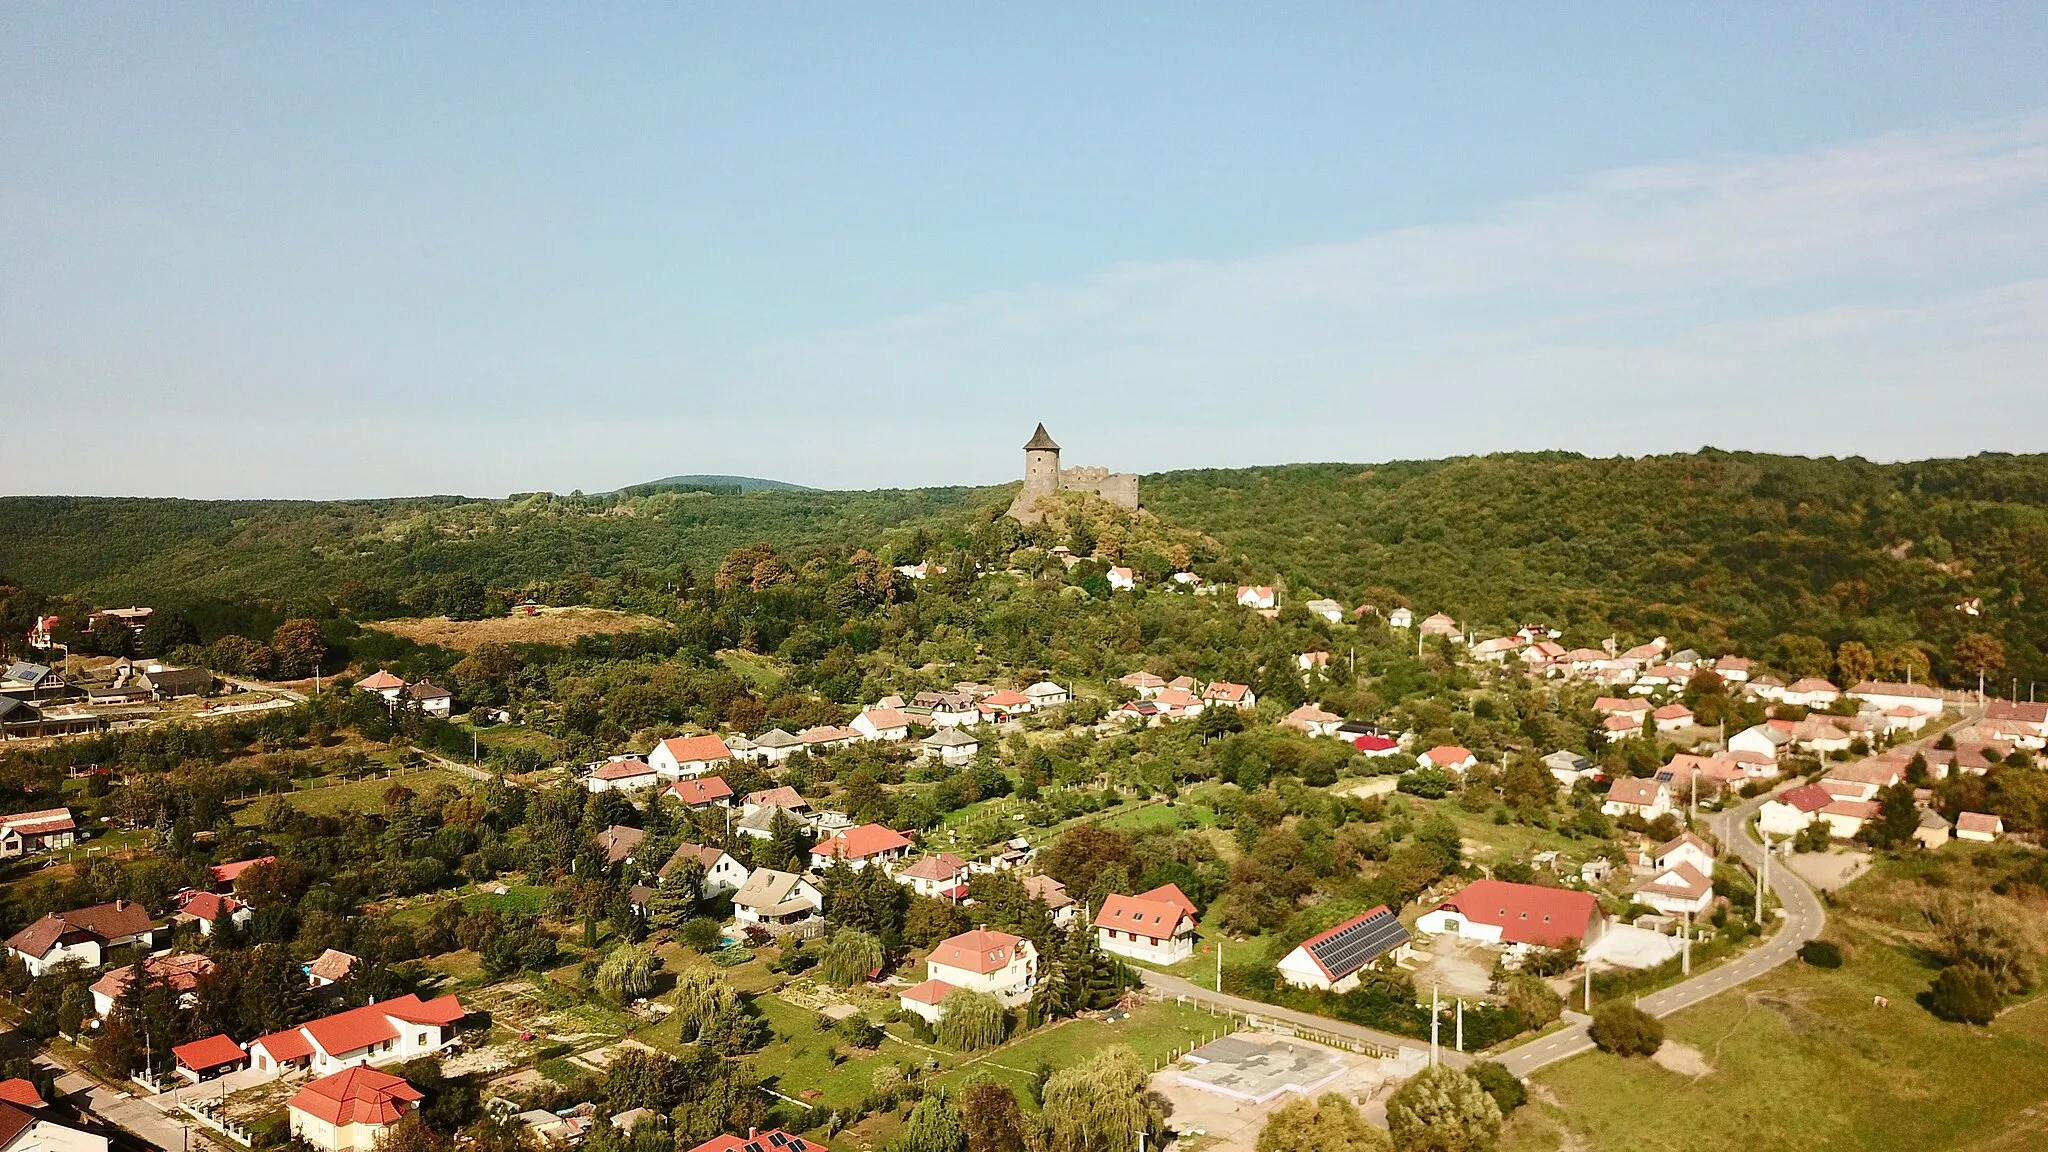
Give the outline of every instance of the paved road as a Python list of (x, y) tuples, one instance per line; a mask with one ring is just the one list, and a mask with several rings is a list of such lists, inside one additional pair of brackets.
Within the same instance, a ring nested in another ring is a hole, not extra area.
[[(1753, 978), (1793, 958), (1803, 944), (1819, 935), (1825, 924), (1825, 910), (1810, 888), (1784, 867), (1773, 866), (1770, 877), (1771, 890), (1787, 914), (1775, 935), (1763, 944), (1730, 961), (1640, 999), (1637, 1004), (1652, 1016), (1665, 1017)], [(1516, 1075), (1524, 1077), (1541, 1067), (1593, 1049), (1585, 1017), (1580, 1017), (1568, 1027), (1506, 1051), (1497, 1059)], [(1747, 825), (1770, 795), (1756, 797), (1711, 819), (1716, 837), (1754, 868), (1761, 867), (1765, 849), (1747, 832)], [(1781, 787), (1780, 791), (1805, 782), (1793, 779)]]
[[(1405, 1048), (1427, 1054), (1427, 1044), (1411, 1038), (1396, 1036), (1335, 1019), (1295, 1011), (1257, 1001), (1220, 993), (1182, 978), (1148, 969), (1139, 969), (1144, 985), (1167, 996), (1185, 997), (1200, 1004), (1218, 1006), (1241, 1014), (1291, 1023), (1306, 1029), (1332, 1034), (1387, 1048)], [(1451, 1035), (1447, 1030), (1442, 1039), (1441, 1059), (1446, 1063), (1463, 1067), (1470, 1058), (1451, 1049)]]
[(212, 1139), (209, 1130), (175, 1112), (165, 1111), (174, 1106), (169, 1097), (152, 1098), (113, 1089), (44, 1052), (38, 1062), (59, 1072), (57, 1087), (66, 1099), (82, 1105), (87, 1112), (167, 1152), (222, 1152), (222, 1144)]

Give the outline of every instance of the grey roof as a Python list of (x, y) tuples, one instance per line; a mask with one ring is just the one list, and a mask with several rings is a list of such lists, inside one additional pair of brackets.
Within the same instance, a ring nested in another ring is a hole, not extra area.
[(1592, 762), (1584, 756), (1567, 750), (1558, 750), (1543, 757), (1543, 762), (1548, 766), (1555, 769), (1573, 771), (1585, 771), (1593, 767)]
[(804, 742), (798, 737), (778, 727), (771, 730), (754, 739), (754, 745), (759, 748), (774, 749), (801, 747)]
[(427, 681), (423, 680), (408, 687), (407, 692), (412, 699), (418, 701), (433, 699), (452, 699), (452, 693), (447, 690), (434, 685)]
[(945, 747), (979, 746), (977, 740), (956, 728), (946, 728), (938, 731), (921, 742), (927, 746)]
[(40, 711), (29, 703), (10, 697), (0, 696), (0, 722), (11, 723), (30, 723), (39, 721), (41, 717)]
[(19, 660), (8, 668), (6, 674), (6, 678), (37, 684), (52, 673), (51, 667)]
[(1028, 451), (1041, 450), (1060, 451), (1060, 446), (1053, 441), (1042, 422), (1037, 425), (1034, 435), (1023, 448)]
[(755, 870), (746, 883), (734, 894), (733, 901), (735, 905), (753, 908), (760, 914), (774, 916), (784, 915), (804, 909), (816, 910), (817, 906), (796, 892), (802, 878), (794, 874), (765, 868)]
[(214, 678), (209, 671), (199, 668), (167, 668), (159, 671), (143, 673), (153, 688), (175, 691), (190, 689), (196, 691), (210, 687)]

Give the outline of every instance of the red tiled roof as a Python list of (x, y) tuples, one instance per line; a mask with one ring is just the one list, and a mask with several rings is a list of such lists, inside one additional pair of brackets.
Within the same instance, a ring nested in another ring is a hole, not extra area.
[(397, 1031), (387, 1017), (417, 1024), (447, 1025), (466, 1015), (455, 996), (445, 996), (424, 1003), (414, 993), (401, 997), (349, 1010), (309, 1022), (301, 1026), (327, 1054), (337, 1056), (397, 1037)]
[(216, 1034), (206, 1038), (175, 1046), (172, 1051), (180, 1064), (194, 1071), (203, 1071), (246, 1059), (246, 1052), (226, 1034)]
[(407, 684), (403, 679), (382, 668), (377, 672), (357, 682), (357, 687), (365, 690), (380, 691), (403, 688)]
[(862, 713), (877, 731), (884, 731), (900, 728), (907, 728), (911, 722), (909, 715), (901, 710), (892, 708), (870, 707)]
[(938, 1005), (948, 996), (958, 989), (953, 985), (937, 979), (930, 979), (903, 990), (900, 994), (901, 998), (930, 1005)]
[(300, 1028), (292, 1028), (260, 1037), (250, 1043), (251, 1050), (260, 1045), (274, 1061), (281, 1063), (307, 1058), (314, 1053), (313, 1043)]
[(1473, 758), (1473, 754), (1469, 749), (1459, 746), (1436, 746), (1424, 754), (1435, 764), (1442, 766), (1450, 766), (1461, 765), (1466, 761)]
[(756, 1133), (751, 1128), (748, 1136), (720, 1135), (693, 1147), (687, 1152), (825, 1152), (824, 1146), (786, 1133), (779, 1129)]
[(1583, 942), (1598, 911), (1597, 901), (1591, 893), (1481, 878), (1437, 906), (1451, 908), (1473, 922), (1500, 927), (1503, 940), (1512, 943), (1557, 947), (1574, 940)]
[(791, 810), (797, 810), (808, 808), (808, 804), (795, 788), (786, 785), (773, 788), (752, 792), (744, 796), (744, 804), (751, 806), (771, 806)]
[(1203, 700), (1215, 700), (1232, 703), (1242, 701), (1249, 691), (1249, 687), (1243, 684), (1219, 681), (1210, 683), (1203, 693)]
[(245, 906), (231, 896), (207, 892), (192, 892), (183, 897), (180, 911), (202, 921), (215, 922), (226, 916), (231, 916)]
[(608, 761), (598, 766), (591, 774), (594, 779), (608, 781), (632, 778), (654, 774), (654, 769), (644, 762), (634, 757), (625, 759)]
[(1960, 812), (1957, 818), (1956, 830), (1996, 835), (2002, 831), (2002, 819), (1996, 815), (1974, 812)]
[(924, 857), (896, 873), (899, 878), (919, 879), (936, 881), (952, 879), (967, 869), (967, 861), (950, 853), (939, 853)]
[(1669, 720), (1684, 717), (1688, 718), (1693, 715), (1692, 711), (1683, 704), (1674, 703), (1656, 709), (1653, 714), (1654, 718), (1661, 720)]
[(995, 692), (984, 698), (983, 703), (997, 707), (1015, 707), (1031, 704), (1030, 698), (1019, 692), (1005, 689)]
[(1196, 907), (1175, 884), (1169, 883), (1139, 894), (1136, 898), (1143, 900), (1169, 903), (1180, 909), (1186, 916), (1193, 917), (1197, 915)]
[(934, 947), (928, 958), (930, 962), (946, 967), (973, 972), (984, 975), (998, 971), (1009, 965), (1016, 956), (1023, 941), (1019, 937), (993, 930), (973, 930), (944, 940)]
[(275, 863), (277, 859), (273, 854), (261, 857), (212, 866), (210, 870), (216, 882), (232, 884), (242, 873), (255, 866)]
[(1173, 936), (1182, 923), (1192, 919), (1181, 906), (1169, 900), (1165, 900), (1110, 894), (1105, 899), (1093, 922), (1093, 927), (1140, 932), (1155, 939), (1163, 939)]
[(32, 1108), (43, 1108), (48, 1106), (33, 1082), (24, 1078), (17, 1077), (0, 1081), (0, 1101)]
[(715, 735), (703, 735), (690, 737), (672, 738), (662, 742), (661, 747), (666, 748), (679, 764), (687, 764), (695, 762), (710, 762), (730, 758), (731, 754), (729, 749), (721, 738)]
[(1392, 750), (1398, 747), (1398, 741), (1382, 735), (1367, 734), (1353, 738), (1351, 742), (1360, 751), (1371, 752)]
[(812, 856), (824, 858), (860, 859), (890, 851), (907, 849), (912, 842), (900, 833), (879, 824), (864, 824), (844, 831), (812, 848)]
[(309, 1083), (290, 1099), (289, 1107), (337, 1125), (350, 1124), (388, 1125), (396, 1122), (423, 1098), (421, 1093), (401, 1077), (359, 1065)]
[(1804, 813), (1811, 813), (1819, 810), (1833, 802), (1833, 796), (1818, 784), (1808, 784), (1782, 793), (1775, 798), (1775, 802), (1789, 805)]
[(1639, 807), (1646, 807), (1654, 804), (1663, 785), (1657, 780), (1622, 777), (1613, 781), (1606, 799), (1610, 802)]
[(731, 798), (734, 794), (730, 786), (719, 775), (677, 780), (669, 790), (687, 805), (693, 806), (712, 803)]
[(24, 835), (45, 835), (57, 832), (75, 830), (77, 825), (69, 808), (56, 808), (22, 813), (0, 817), (0, 827), (12, 828)]

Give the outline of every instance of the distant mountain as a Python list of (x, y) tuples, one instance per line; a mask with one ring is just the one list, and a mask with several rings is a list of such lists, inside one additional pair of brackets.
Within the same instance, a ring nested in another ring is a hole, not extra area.
[(695, 474), (674, 476), (629, 486), (620, 491), (632, 493), (639, 493), (662, 489), (736, 490), (742, 493), (770, 491), (801, 492), (817, 491), (807, 487), (777, 480), (742, 476)]

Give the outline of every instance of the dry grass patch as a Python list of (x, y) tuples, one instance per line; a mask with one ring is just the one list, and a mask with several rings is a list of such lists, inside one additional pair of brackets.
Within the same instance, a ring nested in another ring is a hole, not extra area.
[(457, 621), (444, 617), (384, 620), (367, 623), (365, 627), (386, 631), (417, 643), (433, 645), (457, 651), (468, 651), (487, 643), (566, 645), (585, 635), (619, 633), (665, 626), (664, 622), (654, 617), (595, 608), (570, 607), (566, 608), (541, 608), (533, 615), (518, 614), (485, 620)]

